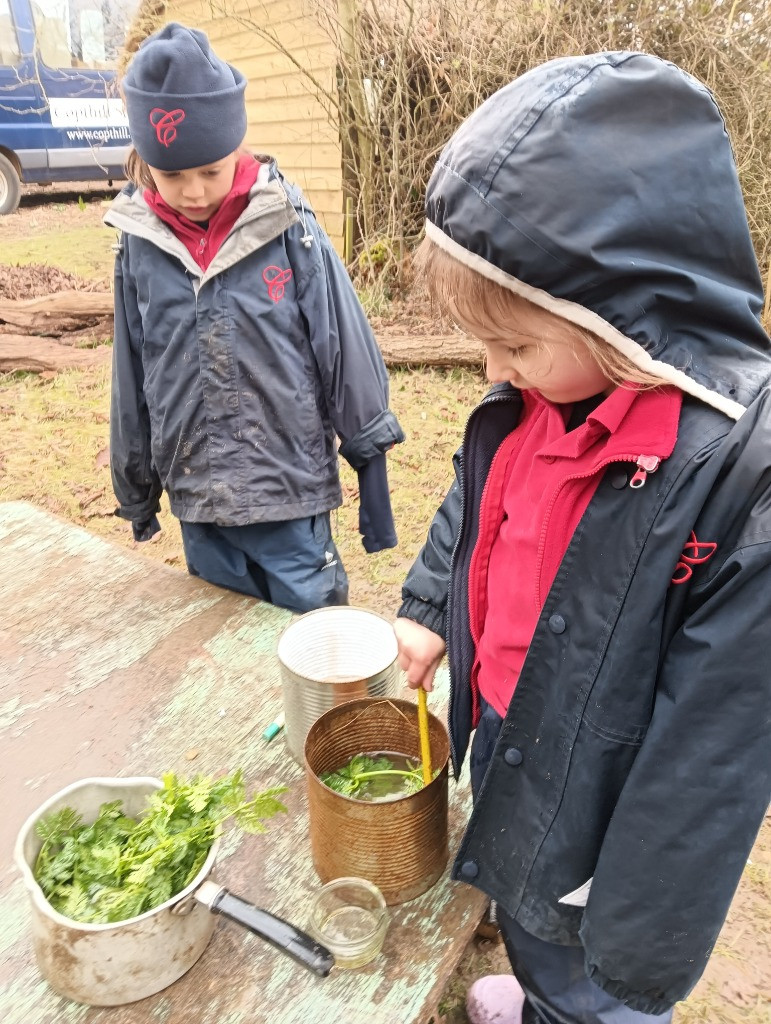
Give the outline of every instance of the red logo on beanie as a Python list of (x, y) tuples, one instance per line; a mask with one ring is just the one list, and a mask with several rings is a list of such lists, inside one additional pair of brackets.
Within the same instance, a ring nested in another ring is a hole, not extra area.
[(155, 129), (157, 139), (164, 147), (169, 147), (175, 140), (177, 136), (176, 125), (180, 124), (185, 118), (185, 111), (179, 108), (169, 112), (159, 108), (154, 108), (149, 115), (149, 120)]
[(270, 297), (274, 302), (279, 302), (284, 296), (286, 283), (293, 278), (293, 271), (288, 268), (283, 270), (276, 266), (269, 266), (263, 272), (263, 279), (268, 286), (268, 293)]

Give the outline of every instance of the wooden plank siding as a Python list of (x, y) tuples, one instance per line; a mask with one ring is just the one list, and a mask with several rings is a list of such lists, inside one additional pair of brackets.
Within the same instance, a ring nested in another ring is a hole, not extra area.
[[(337, 120), (302, 69), (308, 70), (328, 93), (336, 95), (335, 73), (336, 49), (312, 11), (310, 0), (225, 0), (215, 6), (229, 6), (233, 16), (214, 15), (207, 0), (172, 0), (167, 9), (167, 18), (206, 31), (217, 54), (239, 68), (248, 79), (246, 95), (248, 127), (246, 143), (251, 152), (274, 155), (286, 178), (299, 184), (339, 253), (343, 249), (343, 222), (342, 155)], [(250, 27), (251, 22), (276, 37), (279, 48)]]

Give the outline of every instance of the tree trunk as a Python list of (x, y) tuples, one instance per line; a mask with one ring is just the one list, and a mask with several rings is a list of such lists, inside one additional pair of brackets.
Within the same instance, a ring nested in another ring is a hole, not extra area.
[[(114, 309), (112, 293), (106, 292), (65, 291), (24, 300), (0, 300), (0, 323), (35, 334), (47, 336), (57, 336), (69, 331), (81, 331), (87, 328), (101, 328), (107, 319), (111, 323)], [(112, 334), (111, 329), (107, 336)]]

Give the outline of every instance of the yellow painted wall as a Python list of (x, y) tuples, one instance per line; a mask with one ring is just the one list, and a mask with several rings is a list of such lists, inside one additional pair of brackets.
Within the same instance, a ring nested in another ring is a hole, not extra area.
[[(248, 126), (246, 144), (253, 152), (273, 155), (287, 178), (299, 184), (338, 251), (342, 252), (343, 224), (342, 159), (337, 122), (318, 97), (316, 88), (294, 62), (313, 75), (321, 89), (335, 95), (335, 48), (311, 11), (309, 0), (171, 0), (166, 18), (206, 31), (217, 54), (234, 65), (249, 79), (246, 94)], [(275, 37), (288, 54), (260, 34), (258, 27)]]

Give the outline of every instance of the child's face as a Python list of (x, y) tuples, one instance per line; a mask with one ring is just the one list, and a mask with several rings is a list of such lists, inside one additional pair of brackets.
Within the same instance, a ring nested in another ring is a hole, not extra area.
[(164, 201), (176, 211), (194, 222), (205, 222), (215, 213), (232, 188), (239, 153), (234, 153), (212, 164), (174, 172), (149, 167), (158, 192)]
[(486, 374), (492, 383), (509, 382), (517, 388), (537, 390), (544, 398), (556, 404), (574, 403), (601, 393), (610, 393), (615, 386), (606, 376), (586, 345), (571, 324), (548, 312), (527, 304), (508, 333), (503, 338), (500, 331), (480, 331), (478, 325), (474, 332), (484, 344), (486, 351)]

